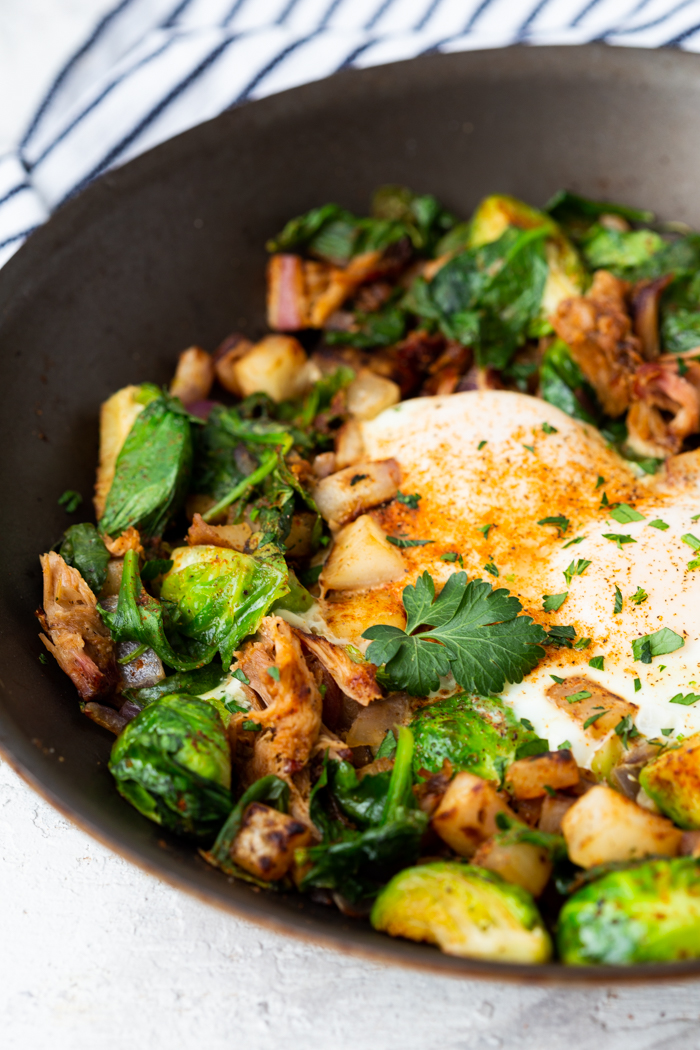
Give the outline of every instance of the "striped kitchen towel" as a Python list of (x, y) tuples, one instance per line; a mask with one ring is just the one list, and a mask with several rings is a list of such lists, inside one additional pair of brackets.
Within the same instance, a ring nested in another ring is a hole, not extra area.
[(700, 51), (700, 0), (471, 0), (120, 0), (58, 75), (17, 148), (0, 157), (0, 265), (6, 262), (32, 230), (45, 221), (55, 207), (111, 167), (122, 164), (151, 147), (235, 105), (327, 76), (344, 67), (364, 67), (410, 58), (429, 51), (449, 52), (514, 44), (579, 44), (598, 39), (614, 45), (650, 47), (673, 46)]

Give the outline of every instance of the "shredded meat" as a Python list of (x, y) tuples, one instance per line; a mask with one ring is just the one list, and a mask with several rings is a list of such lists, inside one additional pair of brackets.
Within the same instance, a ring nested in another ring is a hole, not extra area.
[(454, 341), (449, 341), (444, 351), (434, 363), (429, 367), (429, 376), (422, 388), (422, 393), (429, 395), (446, 395), (455, 392), (462, 376), (469, 367), (472, 361), (472, 350)]
[(637, 454), (663, 458), (678, 453), (686, 437), (700, 431), (700, 366), (694, 364), (688, 365), (684, 377), (679, 374), (677, 360), (660, 359), (659, 361), (645, 363), (637, 370), (632, 387), (632, 403), (627, 417), (628, 443)]
[(352, 661), (344, 649), (318, 636), (307, 634), (294, 628), (294, 632), (301, 641), (303, 646), (310, 651), (327, 671), (345, 695), (365, 706), (383, 696), (382, 691), (376, 680), (376, 667), (369, 663), (357, 663)]
[(233, 525), (213, 526), (204, 521), (200, 514), (195, 512), (193, 516), (192, 524), (187, 532), (187, 541), (190, 546), (209, 545), (240, 551), (244, 551), (246, 542), (252, 534), (250, 526), (244, 522)]
[(654, 361), (659, 357), (660, 347), (658, 317), (659, 319), (659, 305), (662, 293), (673, 279), (674, 274), (668, 274), (652, 281), (642, 280), (635, 286), (631, 299), (631, 304), (635, 333), (640, 339), (642, 354), (646, 361)]
[(594, 389), (605, 412), (613, 418), (623, 413), (630, 403), (632, 376), (642, 361), (640, 339), (632, 333), (632, 322), (627, 310), (625, 297), (629, 289), (628, 283), (603, 270), (595, 272), (593, 283), (587, 295), (568, 299), (561, 302), (551, 320), (557, 335), (569, 345), (573, 357)]
[[(265, 706), (255, 712), (255, 720), (266, 729), (256, 737), (253, 753), (245, 771), (245, 779), (250, 783), (262, 776), (273, 774), (289, 779), (304, 768), (319, 734), (321, 723), (322, 700), (316, 682), (304, 659), (299, 641), (290, 626), (280, 617), (269, 616), (262, 620), (256, 640), (250, 642), (236, 655), (240, 666), (250, 683), (247, 691), (258, 707), (261, 701)], [(278, 670), (279, 680), (268, 673), (271, 668)]]
[(113, 641), (99, 614), (95, 595), (77, 570), (67, 565), (63, 558), (54, 551), (41, 556), (44, 590), (43, 597), (44, 607), (36, 613), (46, 633), (40, 635), (44, 644), (56, 659), (62, 669), (72, 680), (83, 700), (88, 700), (110, 693), (115, 686), (116, 676)]

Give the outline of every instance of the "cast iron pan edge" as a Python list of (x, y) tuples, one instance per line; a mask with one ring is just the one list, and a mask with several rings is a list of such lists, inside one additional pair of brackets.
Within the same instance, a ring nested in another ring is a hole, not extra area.
[(362, 211), (374, 186), (393, 180), (436, 195), (462, 215), (488, 192), (511, 192), (539, 204), (560, 185), (655, 208), (661, 215), (700, 225), (694, 178), (700, 162), (700, 64), (693, 55), (589, 48), (514, 49), (424, 58), (363, 71), (352, 71), (231, 111), (160, 146), (102, 179), (59, 209), (0, 272), (0, 425), (3, 557), (0, 589), (0, 751), (16, 771), (51, 804), (101, 842), (159, 878), (252, 922), (353, 954), (448, 975), (536, 983), (584, 984), (676, 979), (700, 974), (700, 961), (643, 967), (568, 969), (555, 964), (537, 967), (453, 959), (427, 946), (391, 939), (298, 896), (265, 894), (226, 879), (205, 864), (190, 847), (144, 820), (117, 796), (105, 766), (112, 738), (79, 714), (72, 686), (53, 663), (43, 667), (33, 614), (41, 594), (38, 554), (53, 544), (69, 521), (55, 501), (66, 487), (90, 493), (97, 447), (97, 414), (100, 401), (126, 382), (168, 381), (177, 352), (194, 341), (210, 349), (237, 326), (254, 335), (264, 329), (264, 241), (291, 215), (330, 199)]

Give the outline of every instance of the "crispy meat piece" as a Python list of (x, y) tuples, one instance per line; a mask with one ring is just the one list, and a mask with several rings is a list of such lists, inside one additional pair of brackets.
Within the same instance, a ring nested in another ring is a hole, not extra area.
[(301, 641), (302, 645), (312, 653), (331, 676), (343, 693), (364, 706), (383, 696), (382, 692), (376, 680), (376, 667), (372, 664), (366, 663), (362, 664), (353, 662), (343, 648), (330, 642), (323, 638), (294, 629), (294, 632)]
[(665, 458), (679, 452), (686, 437), (700, 431), (700, 366), (693, 364), (688, 365), (684, 376), (679, 375), (676, 358), (644, 363), (636, 372), (632, 388), (632, 403), (627, 417), (628, 443), (633, 450), (641, 455)]
[(268, 616), (262, 620), (256, 640), (250, 642), (236, 655), (240, 667), (251, 683), (247, 689), (258, 706), (262, 702), (265, 706), (255, 712), (255, 720), (265, 728), (256, 738), (253, 753), (245, 771), (245, 779), (250, 783), (262, 776), (273, 774), (289, 779), (304, 768), (319, 734), (321, 723), (322, 699), (315, 680), (304, 659), (299, 641), (290, 626), (280, 617)]
[(114, 658), (114, 646), (110, 635), (99, 614), (95, 595), (77, 570), (67, 565), (63, 558), (54, 551), (41, 556), (44, 588), (43, 600), (44, 607), (37, 615), (46, 634), (39, 635), (44, 644), (56, 659), (62, 669), (72, 680), (83, 700), (90, 700), (110, 693), (116, 684), (116, 668)]
[(642, 348), (640, 339), (632, 333), (632, 322), (627, 310), (625, 297), (630, 286), (605, 270), (597, 270), (592, 285), (587, 295), (566, 299), (560, 303), (551, 321), (557, 335), (569, 345), (573, 358), (595, 390), (602, 407), (607, 414), (614, 417), (621, 415), (629, 405), (633, 374), (642, 361)]
[(246, 542), (252, 534), (251, 526), (244, 522), (233, 525), (214, 526), (205, 522), (199, 513), (195, 513), (190, 527), (187, 534), (187, 542), (189, 546), (206, 545), (211, 545), (244, 552)]
[(421, 393), (429, 395), (445, 395), (455, 392), (462, 376), (470, 366), (472, 359), (472, 350), (454, 341), (449, 341), (444, 351), (439, 357), (429, 368), (429, 376), (423, 386)]
[(144, 549), (141, 543), (139, 531), (135, 527), (131, 526), (125, 530), (114, 540), (106, 534), (102, 536), (103, 541), (109, 552), (116, 558), (123, 557), (127, 551), (133, 550), (140, 554), (143, 553)]
[(675, 276), (671, 273), (651, 281), (645, 280), (638, 282), (633, 291), (631, 298), (631, 309), (635, 333), (640, 339), (642, 354), (646, 361), (655, 361), (659, 356), (660, 350), (659, 327), (658, 323), (659, 315), (659, 305), (662, 293)]

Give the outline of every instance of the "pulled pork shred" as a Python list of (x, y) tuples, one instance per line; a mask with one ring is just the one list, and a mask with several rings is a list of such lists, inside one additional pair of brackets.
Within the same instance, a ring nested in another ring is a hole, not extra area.
[(383, 696), (382, 691), (376, 680), (376, 667), (369, 663), (356, 663), (349, 657), (344, 649), (320, 637), (295, 630), (294, 632), (301, 641), (302, 645), (313, 653), (343, 692), (347, 696), (364, 706)]
[(627, 418), (628, 444), (637, 454), (662, 458), (679, 452), (686, 437), (700, 430), (700, 366), (690, 362), (686, 367), (685, 375), (681, 376), (676, 358), (662, 358), (657, 361), (645, 363), (639, 367), (634, 377), (632, 388), (632, 402)]
[(561, 302), (551, 320), (557, 335), (570, 346), (572, 356), (595, 391), (603, 409), (609, 416), (618, 417), (630, 404), (633, 376), (642, 361), (642, 348), (640, 339), (632, 333), (632, 322), (628, 312), (625, 297), (629, 291), (629, 284), (602, 269), (595, 273), (591, 288), (585, 296), (570, 298)]
[[(271, 773), (289, 781), (305, 767), (321, 729), (322, 699), (314, 677), (303, 656), (300, 643), (290, 626), (280, 617), (269, 616), (262, 620), (255, 640), (248, 643), (236, 655), (239, 667), (250, 681), (246, 691), (258, 708), (253, 717), (263, 728), (256, 738), (253, 754), (244, 773), (248, 784)], [(277, 669), (279, 680), (268, 672)], [(265, 705), (261, 710), (260, 701)]]
[(116, 677), (113, 641), (100, 616), (95, 595), (77, 570), (67, 565), (63, 558), (54, 551), (40, 557), (43, 574), (43, 609), (37, 611), (37, 615), (46, 634), (39, 635), (46, 648), (56, 659), (60, 667), (72, 680), (83, 700), (90, 700), (110, 693), (114, 688)]

